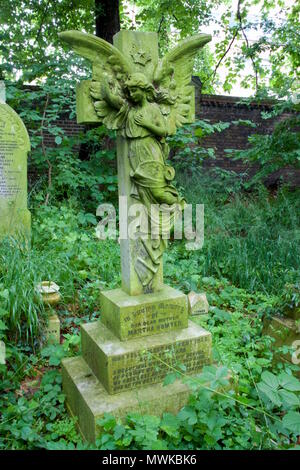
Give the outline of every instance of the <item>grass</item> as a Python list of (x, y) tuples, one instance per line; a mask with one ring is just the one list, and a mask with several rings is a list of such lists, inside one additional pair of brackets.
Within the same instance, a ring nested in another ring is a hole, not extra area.
[[(205, 241), (202, 251), (188, 253), (188, 263), (195, 266), (197, 273), (203, 276), (216, 276), (228, 278), (237, 286), (245, 289), (250, 292), (261, 291), (267, 293), (274, 294), (284, 287), (286, 283), (295, 283), (299, 278), (300, 252), (299, 248), (300, 232), (300, 191), (289, 192), (287, 188), (282, 188), (275, 194), (271, 194), (263, 187), (259, 187), (255, 192), (250, 194), (239, 190), (239, 181), (225, 180), (203, 176), (195, 178), (181, 177), (180, 183), (186, 188), (185, 192), (188, 203), (200, 203), (205, 205)], [(178, 247), (174, 245), (171, 249), (177, 251)], [(182, 260), (186, 259), (186, 255), (182, 254)]]
[(47, 264), (49, 260), (45, 260), (45, 256), (41, 253), (29, 250), (25, 242), (18, 242), (12, 239), (5, 239), (0, 246), (0, 318), (10, 332), (10, 337), (16, 340), (21, 337), (34, 346), (34, 338), (38, 337), (45, 322), (45, 312), (40, 298), (35, 289), (35, 287), (39, 281), (39, 266)]

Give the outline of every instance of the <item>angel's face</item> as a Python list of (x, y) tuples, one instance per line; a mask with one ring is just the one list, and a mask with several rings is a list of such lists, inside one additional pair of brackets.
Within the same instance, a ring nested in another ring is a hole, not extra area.
[(139, 103), (143, 101), (144, 95), (145, 94), (144, 90), (143, 90), (137, 86), (129, 86), (128, 89), (131, 100), (136, 103)]

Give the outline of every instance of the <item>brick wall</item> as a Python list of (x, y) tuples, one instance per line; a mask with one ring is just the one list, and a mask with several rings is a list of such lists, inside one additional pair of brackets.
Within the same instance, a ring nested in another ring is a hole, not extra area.
[[(248, 136), (253, 133), (262, 134), (268, 134), (272, 132), (275, 123), (279, 119), (262, 119), (261, 115), (262, 111), (271, 111), (271, 103), (267, 102), (244, 104), (241, 103), (241, 98), (217, 95), (201, 95), (199, 85), (195, 76), (193, 80), (196, 93), (196, 117), (199, 119), (208, 119), (211, 123), (244, 120), (252, 121), (256, 124), (256, 128), (242, 125), (232, 125), (227, 129), (219, 133), (215, 133), (203, 139), (201, 143), (203, 147), (207, 148), (211, 147), (215, 149), (216, 160), (207, 160), (204, 165), (204, 168), (215, 166), (241, 173), (247, 172), (250, 176), (256, 171), (257, 167), (250, 167), (242, 162), (242, 160), (234, 161), (230, 158), (226, 156), (225, 149), (245, 149), (248, 145)], [(291, 169), (287, 168), (271, 175), (266, 182), (273, 185), (278, 179), (281, 176), (295, 186), (300, 186), (300, 170)], [(280, 119), (288, 118), (288, 114), (281, 114)]]
[[(65, 133), (68, 137), (72, 137), (75, 136), (84, 131), (85, 127), (85, 126), (77, 124), (76, 120), (70, 120), (66, 118), (67, 119), (59, 119), (55, 121), (58, 127), (62, 128)], [(54, 140), (54, 136), (51, 134), (45, 131), (44, 136), (44, 140), (46, 147), (52, 147), (55, 145)]]
[[(240, 125), (232, 125), (227, 129), (219, 133), (218, 132), (201, 140), (201, 145), (206, 148), (211, 147), (215, 149), (216, 160), (208, 159), (204, 165), (204, 171), (212, 166), (216, 166), (244, 174), (246, 170), (249, 175), (253, 174), (256, 170), (255, 166), (250, 168), (241, 161), (234, 161), (225, 154), (224, 149), (244, 149), (248, 144), (248, 136), (252, 133), (257, 133), (266, 134), (272, 131), (274, 124), (274, 119), (263, 120), (261, 116), (261, 111), (271, 111), (271, 106), (270, 102), (243, 104), (241, 103), (241, 98), (216, 95), (201, 95), (199, 83), (196, 76), (192, 80), (195, 86), (196, 102), (196, 117), (200, 119), (206, 119), (213, 123), (221, 121), (225, 122), (243, 120), (250, 120), (257, 124), (256, 128)], [(281, 175), (295, 186), (300, 186), (300, 171), (284, 169), (268, 178), (267, 184), (274, 184)], [(57, 121), (57, 125), (62, 128), (68, 136), (72, 136), (76, 135), (84, 130), (84, 126), (77, 124), (75, 120), (70, 120), (61, 118)], [(50, 147), (54, 145), (53, 135), (45, 133), (45, 144)], [(282, 115), (279, 119), (284, 119), (288, 115)]]

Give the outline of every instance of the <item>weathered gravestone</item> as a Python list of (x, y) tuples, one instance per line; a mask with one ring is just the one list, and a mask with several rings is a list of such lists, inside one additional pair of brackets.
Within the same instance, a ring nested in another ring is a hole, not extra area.
[(163, 283), (162, 255), (167, 245), (166, 234), (184, 205), (184, 201), (173, 184), (175, 170), (165, 162), (169, 153), (166, 137), (175, 133), (177, 128), (194, 120), (194, 93), (190, 84), (194, 58), (198, 50), (211, 39), (208, 35), (198, 35), (183, 41), (159, 61), (157, 34), (128, 31), (122, 31), (114, 36), (114, 46), (94, 36), (74, 31), (61, 33), (62, 39), (69, 43), (75, 51), (92, 62), (94, 79), (80, 83), (77, 92), (77, 118), (80, 123), (104, 123), (108, 128), (117, 130), (117, 144), (119, 195), (125, 199), (126, 210), (120, 206), (120, 219), (128, 217), (129, 227), (131, 220), (130, 209), (138, 202), (142, 212), (137, 236), (132, 237), (120, 232), (121, 251), (122, 288), (101, 293), (101, 321), (82, 325), (82, 356), (63, 360), (63, 385), (70, 411), (77, 416), (80, 429), (85, 438), (91, 441), (95, 439), (97, 421), (106, 411), (120, 417), (131, 411), (158, 414), (178, 411), (185, 403), (189, 394), (188, 387), (179, 381), (164, 387), (161, 383), (168, 372), (182, 363), (187, 374), (195, 374), (211, 361), (211, 334), (188, 320), (187, 296)]
[(0, 238), (7, 236), (23, 236), (27, 237), (30, 233), (31, 221), (30, 213), (27, 208), (27, 155), (30, 150), (30, 142), (28, 134), (24, 124), (21, 119), (10, 106), (6, 104), (4, 82), (0, 82)]

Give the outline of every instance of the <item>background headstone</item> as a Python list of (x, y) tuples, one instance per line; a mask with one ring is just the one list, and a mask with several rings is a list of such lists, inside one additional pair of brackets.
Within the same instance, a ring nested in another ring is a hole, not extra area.
[(30, 150), (30, 142), (27, 130), (22, 120), (9, 105), (5, 104), (5, 88), (3, 80), (0, 84), (0, 237), (9, 236), (27, 236), (30, 234), (31, 220), (31, 215), (27, 208), (27, 155)]

